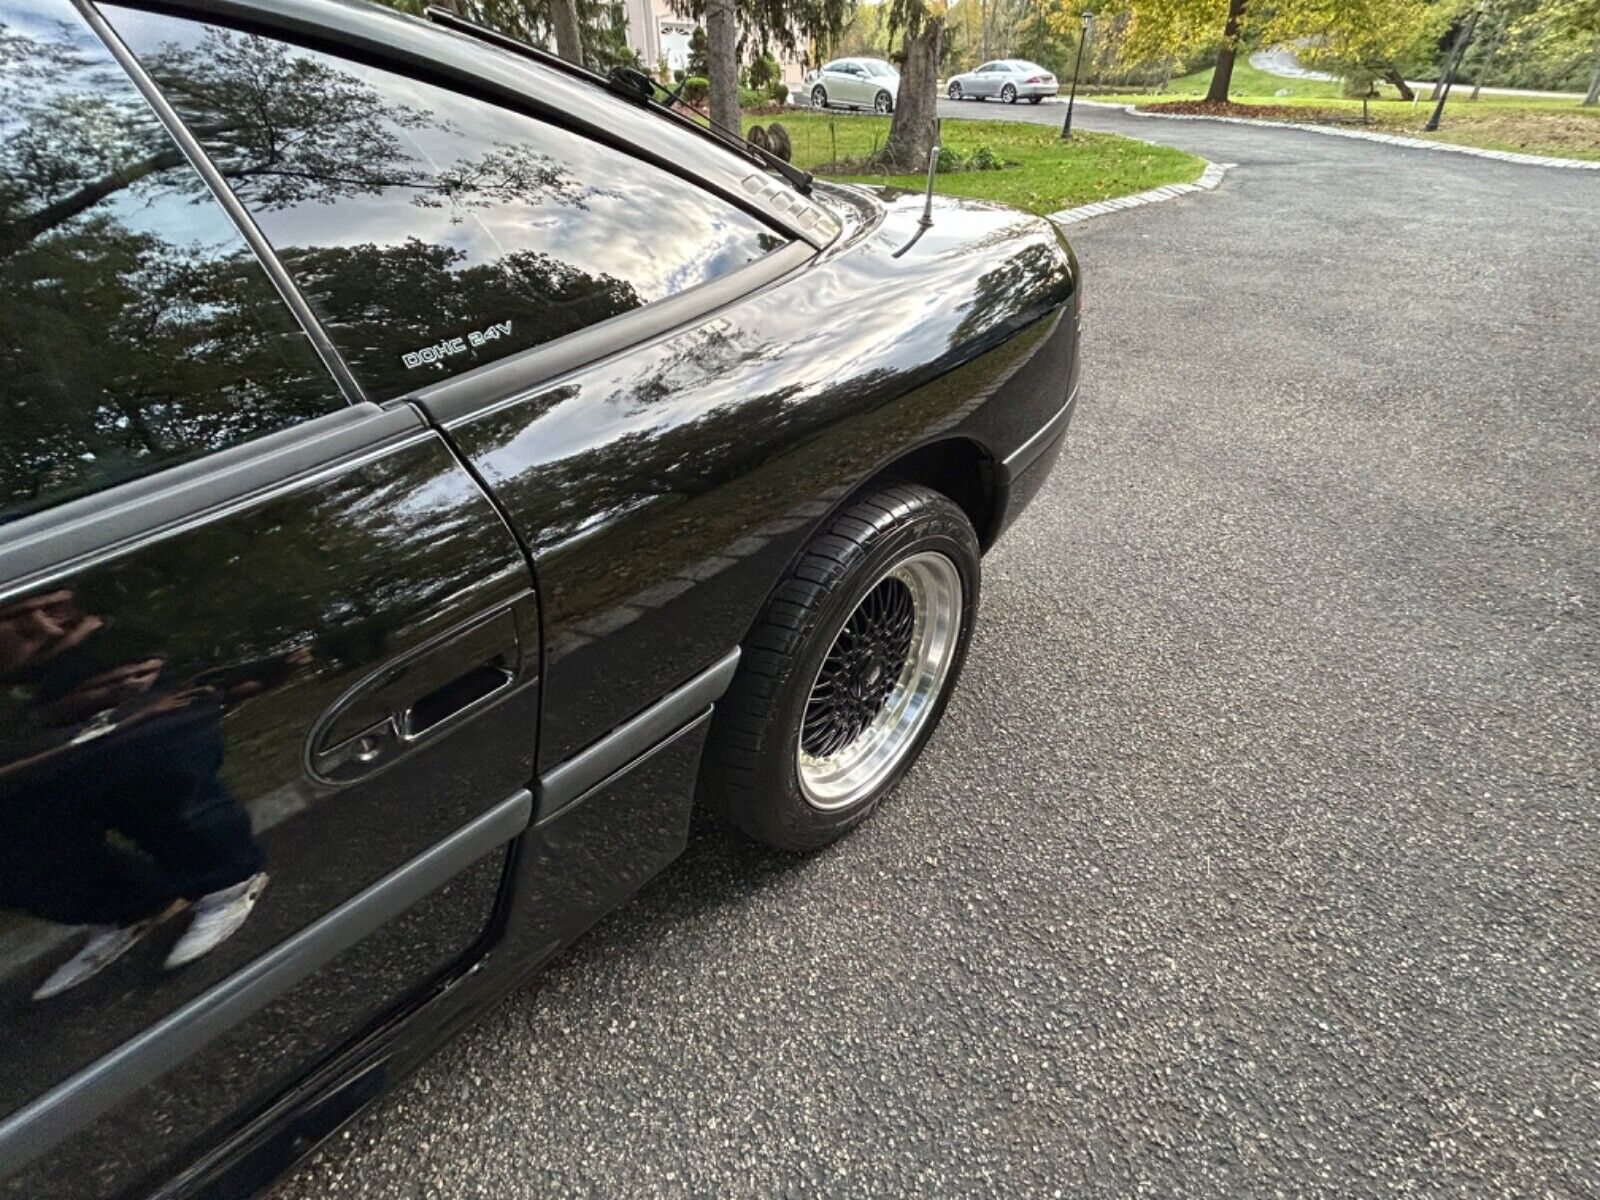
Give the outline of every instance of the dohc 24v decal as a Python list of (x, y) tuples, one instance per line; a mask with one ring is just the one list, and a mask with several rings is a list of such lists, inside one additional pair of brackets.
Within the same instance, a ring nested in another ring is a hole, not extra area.
[(402, 360), (407, 370), (438, 362), (483, 346), (500, 338), (509, 336), (512, 329), (512, 321), (508, 320), (495, 323), (481, 331), (471, 331), (464, 335), (443, 339), (435, 343), (402, 354)]

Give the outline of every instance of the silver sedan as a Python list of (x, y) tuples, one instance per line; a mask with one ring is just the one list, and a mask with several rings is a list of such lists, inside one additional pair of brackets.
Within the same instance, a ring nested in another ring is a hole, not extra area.
[(1045, 68), (1031, 61), (1011, 59), (985, 62), (973, 71), (951, 77), (947, 84), (947, 94), (951, 100), (997, 98), (1014, 105), (1021, 98), (1038, 105), (1045, 97), (1058, 95), (1058, 84), (1055, 76)]
[(838, 106), (873, 110), (881, 114), (893, 111), (901, 78), (895, 68), (885, 60), (872, 58), (846, 58), (832, 61), (806, 77), (805, 86), (812, 106), (818, 108)]

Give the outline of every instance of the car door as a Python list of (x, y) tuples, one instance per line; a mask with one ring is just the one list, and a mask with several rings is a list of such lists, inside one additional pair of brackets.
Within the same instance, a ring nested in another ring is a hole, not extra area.
[(825, 89), (829, 98), (829, 103), (843, 103), (843, 89), (847, 86), (846, 81), (840, 70), (840, 64), (836, 61), (825, 64), (821, 69), (819, 76), (819, 81)]
[(977, 91), (980, 96), (989, 97), (997, 95), (1000, 87), (1000, 65), (996, 62), (990, 62), (981, 65), (977, 72)]
[(834, 75), (835, 83), (829, 87), (830, 99), (843, 104), (854, 106), (860, 104), (859, 68), (852, 62), (842, 62), (837, 65)]
[[(215, 172), (113, 55), (114, 37), (63, 0), (27, 0), (4, 10), (8, 63), (0, 115), (0, 161), (9, 189), (0, 211), (0, 895), (0, 1196), (140, 1195), (222, 1139), (404, 1000), (426, 993), (470, 960), (492, 917), (508, 843), (528, 822), (536, 747), (538, 621), (530, 572), (517, 542), (478, 483), (413, 405), (365, 400)], [(309, 95), (258, 88), (249, 94), (291, 139), (330, 110), (297, 104)], [(277, 199), (312, 185), (329, 205), (340, 199), (330, 170), (320, 184), (276, 178)], [(249, 91), (243, 62), (210, 64)]]

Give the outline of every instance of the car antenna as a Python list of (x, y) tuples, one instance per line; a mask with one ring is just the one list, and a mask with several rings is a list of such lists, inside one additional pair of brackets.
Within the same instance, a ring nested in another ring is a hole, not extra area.
[(933, 144), (930, 148), (924, 208), (918, 221), (916, 229), (906, 243), (891, 253), (891, 257), (897, 259), (913, 248), (933, 224), (932, 207), (935, 175), (942, 148), (940, 137), (941, 131), (941, 122), (936, 116), (933, 120), (934, 134)]
[[(752, 144), (741, 135), (713, 121), (708, 114), (681, 99), (682, 83), (676, 91), (670, 91), (644, 73), (633, 68), (620, 66), (603, 75), (465, 17), (439, 4), (428, 4), (423, 11), (424, 17), (434, 23), (482, 41), (605, 89), (625, 99), (660, 111), (674, 120), (709, 136), (780, 175), (800, 192), (810, 195), (814, 177), (770, 152)], [(707, 125), (701, 125), (671, 110), (673, 104), (681, 104), (704, 119)], [(667, 94), (664, 103), (654, 100), (656, 88)]]
[(941, 140), (941, 120), (936, 116), (932, 119), (934, 136), (929, 156), (924, 210), (918, 224), (924, 229), (933, 225), (932, 209), (935, 177), (938, 162), (942, 152)]

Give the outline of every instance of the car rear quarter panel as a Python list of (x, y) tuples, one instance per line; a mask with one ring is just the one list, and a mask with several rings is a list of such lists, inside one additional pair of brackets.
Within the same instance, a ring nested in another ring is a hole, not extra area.
[(568, 757), (740, 643), (764, 599), (823, 516), (882, 467), (912, 448), (946, 437), (965, 437), (998, 461), (1057, 413), (1065, 402), (1076, 334), (1066, 313), (1076, 282), (1071, 256), (1048, 223), (1000, 206), (940, 200), (931, 228), (919, 229), (921, 196), (887, 193), (883, 207), (836, 190), (828, 198), (849, 220), (846, 235), (805, 267), (695, 323), (452, 423), (449, 433), (499, 498), (535, 559), (546, 623), (543, 766)]

